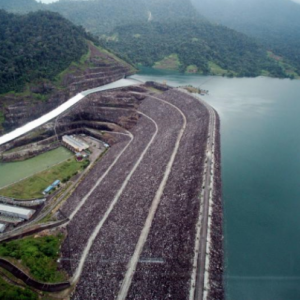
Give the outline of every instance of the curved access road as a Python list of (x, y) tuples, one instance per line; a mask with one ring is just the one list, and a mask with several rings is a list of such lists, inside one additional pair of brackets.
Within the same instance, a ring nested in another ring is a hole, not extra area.
[(148, 95), (139, 106), (140, 117), (135, 127), (130, 130), (133, 138), (114, 165), (110, 168), (111, 164), (118, 156), (127, 144), (129, 140), (114, 145), (101, 162), (96, 165), (89, 177), (82, 181), (76, 190), (66, 202), (62, 210), (71, 219), (67, 227), (68, 235), (62, 247), (62, 256), (61, 261), (72, 277), (72, 281), (76, 286), (72, 299), (137, 299), (137, 295), (143, 295), (143, 299), (165, 299), (169, 294), (169, 299), (183, 299), (188, 298), (194, 251), (195, 228), (200, 207), (198, 196), (201, 190), (209, 121), (209, 112), (198, 100), (177, 90), (171, 90), (160, 95)]
[(152, 99), (159, 101), (168, 105), (174, 109), (178, 112), (182, 119), (182, 127), (178, 133), (175, 145), (163, 175), (162, 181), (161, 181), (151, 205), (148, 215), (133, 254), (128, 264), (126, 273), (124, 278), (122, 284), (121, 288), (118, 294), (118, 300), (125, 300), (128, 294), (132, 281), (134, 275), (136, 271), (137, 265), (146, 242), (154, 219), (155, 214), (159, 205), (164, 192), (165, 187), (169, 179), (172, 168), (176, 158), (183, 135), (186, 129), (187, 121), (186, 117), (180, 108), (172, 104), (157, 97), (149, 96)]
[(11, 132), (0, 137), (0, 146), (17, 138), (33, 130), (50, 121), (63, 113), (75, 105), (87, 96), (94, 93), (100, 92), (128, 86), (135, 85), (139, 85), (141, 82), (131, 79), (121, 79), (114, 82), (103, 86), (91, 89), (81, 92), (50, 112), (33, 121), (30, 122), (21, 127), (18, 128)]

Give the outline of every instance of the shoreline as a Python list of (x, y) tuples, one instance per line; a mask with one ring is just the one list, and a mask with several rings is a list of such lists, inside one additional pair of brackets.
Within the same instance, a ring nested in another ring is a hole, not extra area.
[(213, 203), (212, 207), (211, 224), (211, 238), (209, 258), (210, 259), (209, 270), (209, 282), (210, 288), (207, 299), (211, 300), (220, 299), (218, 300), (225, 299), (224, 281), (223, 277), (224, 275), (224, 248), (223, 239), (224, 235), (223, 230), (223, 210), (222, 189), (221, 166), (221, 151), (220, 118), (217, 112), (215, 110), (216, 116), (216, 140), (215, 138), (216, 147), (214, 155), (215, 156), (214, 173)]

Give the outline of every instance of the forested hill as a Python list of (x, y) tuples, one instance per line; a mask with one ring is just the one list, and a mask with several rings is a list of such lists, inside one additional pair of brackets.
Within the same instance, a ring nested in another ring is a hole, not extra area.
[(280, 77), (287, 76), (283, 70), (274, 59), (268, 57), (266, 50), (253, 40), (244, 35), (224, 27), (211, 24), (205, 21), (180, 21), (164, 23), (159, 22), (145, 23), (140, 23), (119, 27), (111, 33), (111, 38), (106, 39), (105, 45), (120, 55), (126, 55), (132, 63), (161, 68), (171, 68), (189, 72), (199, 72), (205, 74), (213, 74), (233, 76), (257, 76), (262, 74)]
[[(106, 45), (123, 57), (127, 57), (133, 62), (137, 62), (148, 65), (154, 65), (163, 68), (172, 65), (181, 70), (188, 70), (193, 73), (196, 69), (203, 73), (222, 74), (232, 76), (244, 76), (269, 75), (279, 77), (298, 77), (300, 73), (300, 28), (296, 36), (295, 30), (286, 30), (292, 22), (299, 23), (295, 21), (295, 14), (286, 13), (286, 6), (290, 12), (290, 4), (283, 5), (290, 0), (145, 0), (63, 0), (47, 5), (38, 3), (34, 0), (0, 0), (0, 7), (13, 11), (21, 12), (40, 9), (58, 12), (76, 24), (81, 25), (90, 32), (99, 36), (104, 40)], [(242, 34), (210, 23), (206, 18), (231, 27), (238, 31), (242, 30), (256, 38), (261, 37), (260, 41), (256, 42)], [(291, 15), (291, 21), (285, 20)], [(171, 29), (174, 24), (176, 30)], [(293, 7), (298, 5), (291, 3)], [(282, 6), (282, 14), (279, 13)], [(270, 20), (271, 26), (267, 25)], [(263, 21), (265, 16), (267, 21)]]
[(25, 13), (41, 9), (45, 6), (41, 4), (34, 0), (0, 0), (0, 9), (3, 9), (10, 12), (19, 13)]
[(0, 10), (0, 94), (10, 91), (20, 91), (26, 82), (30, 82), (40, 78), (51, 79), (70, 65), (74, 61), (79, 60), (82, 55), (87, 52), (87, 44), (85, 40), (87, 36), (84, 30), (76, 26), (56, 13), (48, 12), (37, 12), (26, 15), (16, 15)]
[(155, 21), (163, 21), (167, 22), (172, 20), (185, 18), (188, 19), (199, 19), (200, 16), (192, 5), (189, 0), (105, 0), (80, 1), (76, 0), (61, 0), (50, 5), (43, 5), (49, 9), (58, 12), (75, 23), (81, 25), (94, 34), (101, 35), (111, 32), (115, 27), (129, 24), (134, 22)]
[(296, 71), (300, 74), (300, 5), (295, 3), (290, 0), (200, 0), (192, 0), (193, 4), (198, 8), (199, 12), (210, 20), (239, 31), (256, 38), (263, 44), (271, 50), (289, 60), (292, 65), (296, 67)]
[(76, 24), (81, 25), (89, 31), (97, 35), (104, 35), (112, 31), (115, 27), (129, 24), (135, 22), (143, 22), (148, 20), (159, 21), (168, 21), (185, 18), (188, 19), (199, 19), (200, 15), (195, 9), (189, 0), (101, 0), (61, 0), (48, 5), (39, 3), (34, 0), (0, 0), (0, 7), (8, 11), (19, 12), (27, 12), (41, 9), (54, 11), (59, 13)]

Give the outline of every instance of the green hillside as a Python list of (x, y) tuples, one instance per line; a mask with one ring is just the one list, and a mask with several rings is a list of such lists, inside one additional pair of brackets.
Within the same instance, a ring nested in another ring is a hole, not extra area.
[(17, 15), (6, 13), (3, 9), (0, 13), (0, 93), (4, 93), (10, 91), (20, 91), (27, 82), (31, 82), (38, 79), (52, 79), (58, 74), (65, 69), (74, 61), (78, 61), (82, 55), (86, 53), (88, 49), (85, 39), (87, 36), (83, 29), (77, 27), (56, 13), (48, 12), (41, 12), (31, 13), (27, 15)]
[(17, 13), (26, 13), (40, 9), (41, 9), (45, 6), (44, 5), (34, 0), (0, 0), (0, 9), (3, 9), (10, 12)]
[(270, 50), (283, 57), (291, 64), (295, 67), (297, 73), (300, 74), (300, 5), (288, 0), (200, 0), (192, 0), (193, 4), (197, 8), (199, 12), (212, 21), (229, 27), (244, 33), (255, 38), (266, 47)]
[(262, 74), (267, 74), (278, 77), (285, 77), (286, 75), (279, 63), (274, 59), (268, 55), (266, 49), (260, 46), (258, 43), (244, 35), (237, 32), (221, 26), (213, 25), (205, 21), (177, 21), (179, 22), (157, 23), (159, 22), (145, 23), (140, 23), (119, 27), (114, 30), (109, 38), (104, 41), (105, 45), (120, 55), (125, 55), (132, 63), (161, 68), (177, 69), (183, 72), (198, 72), (204, 74), (212, 74), (232, 76), (258, 76)]
[[(123, 57), (127, 57), (130, 61), (163, 68), (179, 69), (183, 71), (206, 73), (234, 76), (247, 76), (268, 75), (278, 77), (298, 77), (300, 73), (300, 6), (286, 0), (151, 0), (92, 0), (88, 1), (78, 0), (63, 0), (47, 5), (38, 3), (34, 0), (0, 0), (0, 7), (11, 11), (26, 12), (30, 10), (51, 10), (59, 13), (76, 24), (82, 26), (90, 32), (102, 38), (109, 47)], [(235, 30), (229, 30), (221, 26), (213, 25), (210, 21), (227, 26)], [(172, 33), (173, 23), (179, 31)], [(257, 40), (252, 39), (238, 33), (240, 31)]]
[(50, 5), (44, 5), (45, 8), (58, 12), (76, 24), (82, 25), (84, 27), (89, 31), (100, 36), (101, 35), (111, 32), (116, 26), (120, 26), (130, 24), (134, 22), (143, 22), (150, 19), (154, 21), (169, 21), (177, 19), (186, 18), (190, 19), (199, 18), (199, 14), (195, 10), (189, 0), (104, 0), (83, 1), (65, 0), (61, 0)]

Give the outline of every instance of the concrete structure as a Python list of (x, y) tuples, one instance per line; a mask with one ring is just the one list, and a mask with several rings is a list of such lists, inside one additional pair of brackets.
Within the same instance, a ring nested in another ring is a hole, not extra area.
[(15, 217), (25, 219), (27, 220), (31, 218), (35, 211), (36, 210), (27, 209), (19, 207), (6, 205), (0, 204), (0, 214), (7, 216)]
[(43, 195), (47, 195), (50, 191), (54, 189), (55, 188), (51, 185), (49, 186), (43, 191)]
[(0, 146), (15, 139), (33, 130), (55, 118), (79, 102), (86, 96), (93, 93), (124, 87), (134, 85), (138, 85), (141, 83), (136, 80), (128, 79), (121, 79), (114, 82), (103, 86), (87, 90), (83, 92), (78, 94), (67, 101), (55, 109), (39, 118), (22, 126), (7, 134), (0, 137)]
[(67, 148), (76, 153), (81, 152), (89, 148), (89, 145), (83, 141), (80, 140), (75, 138), (76, 137), (72, 136), (65, 135), (62, 139), (63, 143)]
[(60, 183), (60, 180), (57, 180), (53, 182), (52, 185), (53, 187), (57, 187)]
[(55, 181), (43, 191), (43, 194), (46, 195), (51, 191), (57, 187), (61, 183), (60, 180), (57, 180)]
[(1, 223), (0, 224), (0, 233), (4, 232), (4, 231), (6, 227), (6, 225)]

